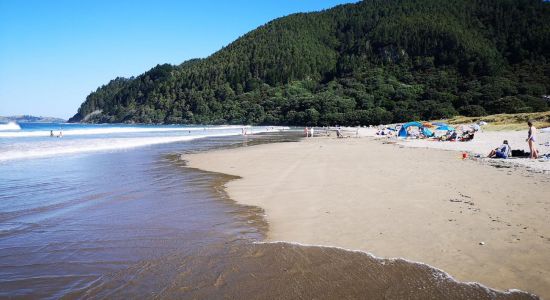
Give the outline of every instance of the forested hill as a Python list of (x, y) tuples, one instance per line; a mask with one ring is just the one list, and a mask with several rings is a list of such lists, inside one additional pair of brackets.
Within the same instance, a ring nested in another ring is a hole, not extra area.
[(354, 4), (342, 5), (321, 12), (296, 14), (274, 20), (248, 33), (207, 58), (191, 60), (178, 66), (160, 65), (133, 79), (117, 78), (90, 94), (71, 121), (104, 122), (238, 124), (343, 125), (372, 124), (441, 118), (459, 114), (472, 116), (496, 113), (511, 113), (549, 110), (550, 104), (541, 96), (550, 94), (550, 2), (531, 0), (371, 0)]

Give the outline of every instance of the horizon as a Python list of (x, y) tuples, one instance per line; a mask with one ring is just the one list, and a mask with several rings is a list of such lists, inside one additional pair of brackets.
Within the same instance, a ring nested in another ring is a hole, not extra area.
[(0, 5), (0, 63), (0, 116), (27, 115), (68, 119), (74, 115), (87, 96), (101, 86), (116, 78), (137, 76), (157, 65), (166, 63), (176, 65), (193, 58), (206, 58), (243, 35), (272, 20), (295, 13), (320, 11), (342, 4), (357, 2), (348, 0), (264, 1), (260, 3), (242, 0), (234, 2), (180, 3), (170, 0), (165, 0), (160, 3), (134, 2), (126, 0), (116, 2), (100, 1), (77, 3), (65, 0), (51, 2), (31, 1), (3, 1)]

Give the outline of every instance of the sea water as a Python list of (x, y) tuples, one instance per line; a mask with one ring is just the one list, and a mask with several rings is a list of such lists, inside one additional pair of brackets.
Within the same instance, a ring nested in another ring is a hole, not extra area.
[(120, 150), (159, 144), (189, 141), (201, 138), (212, 137), (233, 136), (245, 133), (250, 134), (285, 129), (281, 127), (220, 126), (136, 125), (117, 125), (105, 124), (95, 125), (63, 123), (22, 123), (19, 129), (0, 129), (0, 162), (9, 160), (26, 159), (91, 152)]
[[(533, 296), (522, 293), (499, 293), (476, 284), (457, 283), (445, 273), (425, 265), (399, 260), (378, 259), (366, 253), (341, 249), (281, 243), (261, 243), (267, 226), (261, 208), (236, 205), (223, 191), (222, 185), (233, 177), (187, 168), (181, 154), (223, 147), (247, 146), (262, 141), (292, 141), (298, 139), (296, 134), (279, 135), (279, 127), (114, 125), (52, 124), (22, 124), (18, 127), (0, 131), (0, 298), (61, 298), (134, 299), (217, 298), (252, 299), (338, 298), (479, 299), (526, 299)], [(245, 129), (250, 135), (241, 135)]]
[(162, 256), (172, 252), (182, 254), (201, 245), (234, 238), (245, 232), (257, 233), (253, 227), (240, 225), (234, 213), (235, 206), (219, 201), (219, 196), (211, 187), (213, 175), (184, 168), (178, 154), (241, 143), (248, 137), (241, 137), (244, 129), (247, 133), (270, 132), (283, 129), (278, 127), (106, 125), (62, 124), (39, 124), (23, 123), (19, 129), (12, 126), (0, 132), (0, 297), (15, 296), (47, 297), (56, 298), (85, 287), (104, 275), (127, 267), (137, 262)]

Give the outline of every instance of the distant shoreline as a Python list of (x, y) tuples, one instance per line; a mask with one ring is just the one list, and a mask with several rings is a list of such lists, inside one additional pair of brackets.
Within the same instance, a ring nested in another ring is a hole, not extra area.
[(28, 123), (64, 123), (68, 121), (60, 118), (50, 117), (34, 116), (28, 115), (20, 115), (16, 116), (0, 116), (0, 122), (7, 122)]

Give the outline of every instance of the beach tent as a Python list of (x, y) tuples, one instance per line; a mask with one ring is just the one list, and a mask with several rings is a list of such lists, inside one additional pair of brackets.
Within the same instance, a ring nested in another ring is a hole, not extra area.
[(436, 130), (451, 131), (455, 131), (455, 128), (451, 126), (444, 124), (446, 125), (441, 125), (436, 128)]
[(433, 133), (430, 129), (423, 127), (421, 129), (423, 135), (427, 137), (430, 137), (434, 136), (434, 131)]
[(407, 129), (412, 126), (417, 127), (421, 129), (423, 128), (422, 124), (418, 122), (410, 122), (402, 125), (398, 133), (398, 137), (402, 137), (405, 138), (408, 136)]
[(431, 137), (434, 136), (434, 132), (424, 126), (422, 123), (418, 122), (410, 122), (402, 125), (398, 133), (398, 137), (406, 138), (408, 135), (407, 129), (410, 127), (418, 127), (420, 131), (423, 135), (427, 137)]

